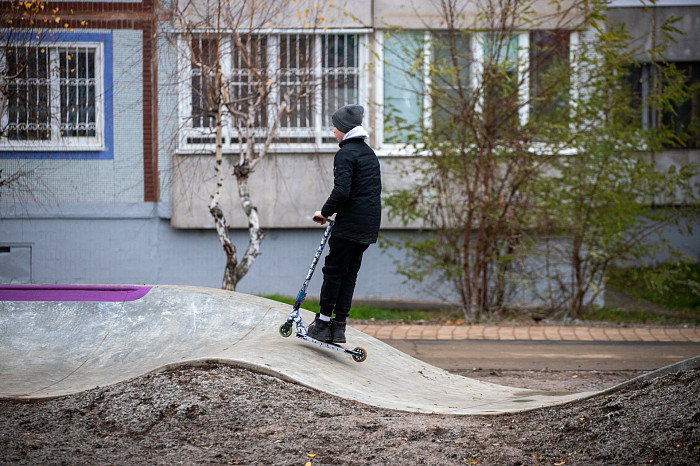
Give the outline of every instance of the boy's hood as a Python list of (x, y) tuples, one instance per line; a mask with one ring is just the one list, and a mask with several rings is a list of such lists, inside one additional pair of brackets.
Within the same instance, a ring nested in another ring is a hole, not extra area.
[(344, 140), (352, 138), (358, 138), (358, 137), (367, 139), (368, 135), (367, 131), (361, 126), (357, 126), (353, 128), (347, 133), (346, 133), (342, 140)]

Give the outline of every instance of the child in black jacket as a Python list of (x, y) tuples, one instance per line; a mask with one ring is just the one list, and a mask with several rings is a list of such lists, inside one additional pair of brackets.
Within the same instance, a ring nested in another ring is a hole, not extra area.
[(323, 268), (324, 279), (321, 290), (320, 301), (321, 312), (310, 325), (308, 335), (320, 341), (335, 343), (345, 343), (345, 325), (350, 311), (356, 280), (363, 254), (369, 245), (377, 241), (381, 218), (381, 180), (380, 165), (374, 152), (366, 143), (367, 133), (362, 127), (363, 107), (359, 105), (347, 105), (338, 110), (332, 115), (333, 132), (341, 147), (334, 157), (334, 187), (322, 209), (314, 213), (314, 220), (323, 225), (331, 215), (336, 214), (335, 224), (329, 242), (329, 252)]

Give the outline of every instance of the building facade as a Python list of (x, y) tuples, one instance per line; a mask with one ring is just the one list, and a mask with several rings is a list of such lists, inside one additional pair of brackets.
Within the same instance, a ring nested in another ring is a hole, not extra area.
[[(183, 2), (158, 10), (152, 0), (127, 2), (51, 2), (64, 13), (60, 29), (48, 30), (43, 40), (29, 45), (7, 43), (4, 61), (9, 76), (17, 75), (25, 62), (32, 63), (32, 80), (15, 79), (13, 99), (3, 117), (4, 134), (0, 141), (1, 177), (20, 175), (13, 187), (0, 192), (0, 283), (138, 283), (220, 286), (225, 260), (208, 207), (215, 186), (213, 156), (215, 133), (204, 87), (203, 63), (214, 64), (210, 55), (212, 1), (190, 2), (189, 34), (172, 14)], [(269, 14), (253, 27), (235, 29), (218, 19), (225, 52), (218, 63), (242, 96), (252, 81), (235, 50), (242, 45), (238, 37), (253, 37), (275, 95), (282, 95), (306, 78), (313, 83), (280, 122), (278, 136), (251, 178), (251, 194), (258, 206), (261, 224), (266, 233), (262, 253), (237, 290), (257, 294), (296, 295), (322, 233), (309, 218), (321, 207), (332, 187), (332, 160), (337, 147), (330, 131), (330, 114), (346, 103), (361, 103), (366, 107), (365, 126), (381, 163), (384, 187), (387, 192), (411, 182), (405, 171), (421, 157), (405, 149), (412, 122), (418, 127), (432, 119), (430, 96), (420, 90), (429, 87), (430, 73), (408, 79), (405, 68), (429, 67), (441, 52), (430, 45), (446, 26), (444, 16), (431, 2), (355, 1), (350, 12), (330, 2), (264, 2)], [(517, 24), (504, 49), (504, 63), (514, 77), (526, 77), (520, 94), (531, 92), (527, 66), (542, 43), (556, 44), (560, 59), (568, 60), (586, 36), (585, 22), (575, 10), (557, 13), (550, 2), (533, 2), (535, 22)], [(700, 28), (700, 1), (660, 1), (642, 8), (636, 0), (612, 2), (608, 18), (631, 25), (634, 36), (646, 41), (661, 16), (681, 16), (680, 29), (687, 33), (667, 52), (697, 83), (700, 58), (697, 35)], [(355, 295), (365, 298), (451, 300), (449, 291), (414, 288), (394, 271), (402, 252), (374, 247), (366, 256)], [(239, 251), (247, 244), (247, 220), (240, 207), (236, 183), (232, 173), (241, 147), (234, 117), (223, 124), (224, 178), (222, 204)], [(458, 47), (470, 50), (473, 60), (461, 65), (460, 78), (478, 84), (483, 57), (491, 51), (492, 33), (476, 2), (464, 2), (456, 18), (456, 27), (471, 30), (460, 37)], [(700, 151), (697, 141), (659, 155), (659, 168), (700, 162)], [(279, 100), (269, 99), (257, 110), (256, 138), (263, 140)], [(419, 222), (408, 226), (385, 216), (381, 233), (389, 239), (414, 232)], [(398, 133), (385, 123), (388, 107), (401, 116), (408, 129)], [(679, 109), (679, 125), (699, 111), (697, 98)], [(693, 257), (700, 257), (696, 240), (676, 238)], [(418, 60), (410, 64), (399, 51), (409, 44), (418, 52)], [(518, 117), (522, 122), (532, 117), (531, 109), (523, 107)], [(644, 92), (644, 65), (640, 66), (639, 93)], [(316, 276), (309, 293), (318, 293), (321, 278)], [(8, 51), (25, 53), (13, 62)]]

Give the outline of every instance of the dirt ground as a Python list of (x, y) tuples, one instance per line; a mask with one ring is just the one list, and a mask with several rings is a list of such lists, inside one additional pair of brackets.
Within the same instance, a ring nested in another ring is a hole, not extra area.
[[(339, 398), (250, 370), (214, 363), (154, 373), (111, 386), (46, 401), (0, 401), (0, 464), (188, 464), (369, 465), (382, 464), (577, 465), (700, 464), (700, 371), (694, 370), (639, 382), (618, 391), (562, 406), (511, 415), (487, 416), (422, 415), (377, 408)], [(548, 390), (587, 390), (608, 387), (638, 375), (633, 372), (602, 373), (471, 371), (464, 375), (501, 384)]]

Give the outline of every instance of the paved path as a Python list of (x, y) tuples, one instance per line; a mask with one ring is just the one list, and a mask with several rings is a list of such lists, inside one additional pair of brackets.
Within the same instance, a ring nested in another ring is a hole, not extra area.
[(484, 340), (523, 341), (588, 341), (611, 342), (679, 342), (700, 343), (700, 328), (633, 327), (550, 326), (543, 325), (535, 326), (451, 325), (419, 325), (415, 324), (405, 325), (357, 324), (354, 328), (366, 334), (382, 340)]

